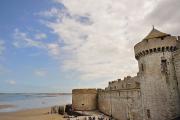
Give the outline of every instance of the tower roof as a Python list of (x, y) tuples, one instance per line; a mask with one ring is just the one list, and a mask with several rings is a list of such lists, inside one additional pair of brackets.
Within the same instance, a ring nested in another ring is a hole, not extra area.
[(143, 40), (155, 38), (165, 37), (166, 36), (170, 36), (170, 34), (164, 33), (158, 30), (153, 27), (153, 29), (151, 31)]

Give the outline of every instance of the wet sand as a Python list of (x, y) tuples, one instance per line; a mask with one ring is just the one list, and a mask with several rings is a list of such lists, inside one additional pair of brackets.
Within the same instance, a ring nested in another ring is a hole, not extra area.
[[(31, 109), (25, 110), (14, 112), (0, 113), (0, 120), (64, 120), (63, 117), (63, 116), (56, 114), (48, 114), (49, 111), (50, 113), (50, 108), (42, 108), (38, 109)], [(6, 106), (1, 106), (2, 108)], [(7, 105), (6, 108), (8, 107)]]

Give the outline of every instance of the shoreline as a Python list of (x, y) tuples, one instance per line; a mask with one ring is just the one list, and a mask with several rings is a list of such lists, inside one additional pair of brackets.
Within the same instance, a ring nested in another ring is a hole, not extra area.
[(51, 108), (49, 107), (47, 108), (38, 108), (30, 109), (22, 110), (14, 112), (0, 112), (0, 120), (26, 120), (24, 119), (29, 120), (64, 120), (62, 115), (56, 114), (49, 114)]
[(8, 104), (0, 104), (0, 110), (3, 109), (10, 108), (14, 108), (15, 106), (16, 105)]

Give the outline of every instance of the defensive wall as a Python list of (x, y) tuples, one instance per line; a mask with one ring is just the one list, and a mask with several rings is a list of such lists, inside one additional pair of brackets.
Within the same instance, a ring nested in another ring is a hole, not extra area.
[(129, 77), (124, 78), (124, 80), (119, 79), (116, 81), (109, 82), (109, 86), (104, 90), (99, 89), (98, 92), (98, 109), (102, 112), (110, 116), (114, 116), (112, 117), (119, 120), (120, 118), (123, 120), (141, 120), (141, 100), (140, 85), (138, 81), (137, 76), (136, 77), (132, 77), (128, 76)]
[(72, 105), (74, 110), (81, 111), (96, 110), (97, 108), (97, 90), (95, 89), (73, 89), (72, 92)]

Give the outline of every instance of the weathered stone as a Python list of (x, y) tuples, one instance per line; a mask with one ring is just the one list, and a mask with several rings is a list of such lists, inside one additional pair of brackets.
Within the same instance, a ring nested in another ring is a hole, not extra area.
[(139, 82), (137, 81), (137, 77), (128, 77), (124, 80), (111, 82), (106, 90), (98, 90), (98, 107), (100, 111), (110, 116), (112, 115), (115, 118), (119, 120), (141, 120), (141, 98)]
[(87, 110), (93, 110), (97, 109), (97, 90), (95, 89), (73, 89), (72, 92), (72, 105), (74, 110), (78, 110), (82, 111)]
[(180, 110), (179, 104), (180, 104), (178, 89), (177, 84), (177, 80), (175, 74), (174, 66), (173, 61), (173, 55), (172, 53), (176, 50), (177, 38), (168, 34), (166, 36), (153, 38), (144, 40), (139, 43), (135, 45), (135, 49), (136, 59), (138, 60), (139, 70), (139, 79), (141, 84), (142, 104), (142, 113), (143, 120), (170, 120), (178, 116), (179, 116)]
[(65, 112), (65, 106), (52, 106), (51, 109), (51, 114), (62, 114), (62, 116)]

